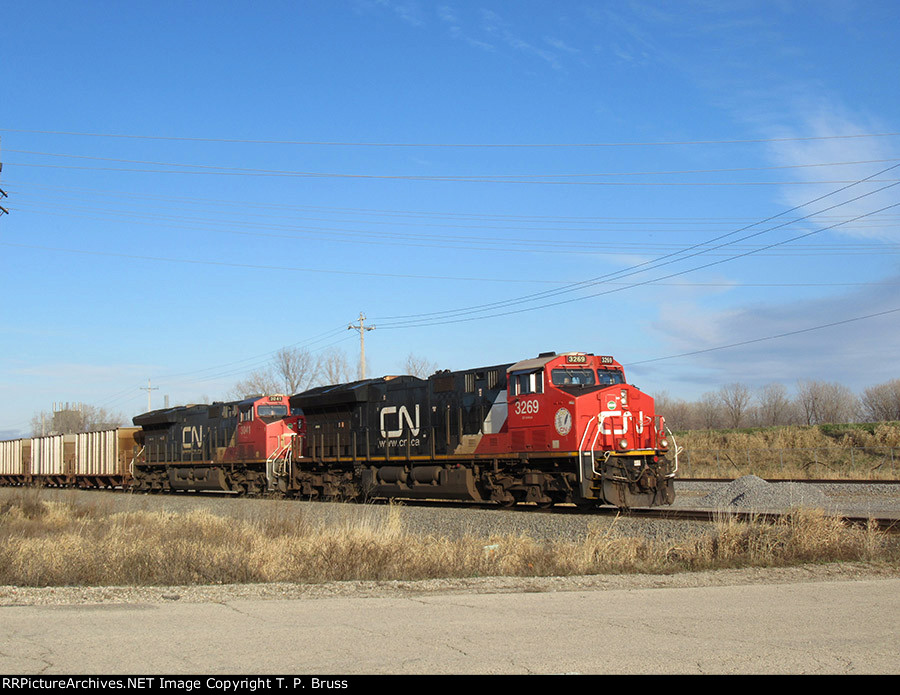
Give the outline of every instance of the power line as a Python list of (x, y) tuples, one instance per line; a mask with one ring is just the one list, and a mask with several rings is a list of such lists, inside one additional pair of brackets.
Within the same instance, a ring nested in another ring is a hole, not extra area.
[[(520, 234), (512, 238), (499, 235), (487, 239), (483, 236), (395, 233), (331, 227), (312, 227), (272, 223), (228, 221), (229, 226), (242, 228), (219, 229), (214, 226), (224, 222), (214, 218), (178, 216), (120, 210), (107, 210), (67, 204), (40, 204), (36, 206), (20, 203), (13, 209), (41, 214), (90, 219), (126, 219), (130, 224), (151, 225), (155, 229), (163, 228), (186, 229), (222, 234), (280, 239), (324, 240), (358, 244), (402, 246), (412, 248), (440, 248), (471, 251), (497, 252), (584, 255), (629, 255), (640, 252), (684, 250), (693, 247), (685, 244), (653, 243), (638, 240), (618, 243), (588, 241), (582, 238), (566, 239), (558, 237), (534, 239)], [(857, 244), (852, 247), (829, 245), (810, 245), (784, 252), (791, 255), (835, 252), (886, 253), (887, 241), (867, 244)], [(524, 283), (543, 283), (548, 281), (537, 278), (484, 278), (485, 281)], [(545, 231), (615, 232), (620, 230), (589, 229), (583, 230), (558, 230)], [(161, 220), (182, 221), (186, 224), (159, 224), (142, 220)], [(249, 230), (255, 229), (291, 230), (293, 234)], [(655, 233), (655, 230), (629, 230), (628, 234)], [(853, 228), (882, 229), (884, 225), (866, 225)], [(95, 215), (73, 215), (74, 210), (90, 211)], [(682, 233), (695, 231), (682, 229), (665, 232)], [(53, 212), (53, 208), (62, 208), (64, 212)]]
[[(454, 220), (533, 222), (555, 222), (559, 224), (591, 224), (599, 222), (614, 222), (618, 224), (718, 224), (749, 221), (756, 218), (740, 217), (662, 216), (568, 216), (524, 215), (388, 209), (299, 205), (280, 203), (261, 203), (242, 199), (192, 198), (167, 195), (159, 195), (83, 187), (50, 185), (31, 182), (19, 182), (16, 186), (48, 190), (57, 190), (117, 197), (134, 198), (153, 201), (176, 202), (192, 205), (209, 205), (217, 208), (232, 207), (242, 210), (249, 208), (273, 209), (291, 211), (311, 211), (382, 217), (400, 217), (449, 219)], [(531, 228), (537, 231), (551, 231), (556, 228)], [(379, 224), (399, 224), (392, 222), (379, 222)], [(428, 225), (453, 227), (459, 225)], [(496, 229), (496, 226), (478, 228)], [(897, 215), (890, 219), (900, 219)], [(605, 230), (586, 230), (591, 231), (609, 231)], [(320, 218), (304, 218), (316, 220)], [(522, 228), (518, 226), (510, 229)]]
[(757, 343), (810, 332), (854, 322), (900, 312), (900, 308), (892, 309), (834, 322), (760, 338), (751, 339), (730, 344), (668, 356), (633, 362), (625, 366), (633, 366), (696, 355), (721, 350)]
[[(329, 178), (351, 180), (387, 180), (458, 183), (487, 183), (503, 185), (587, 186), (616, 187), (708, 187), (834, 185), (854, 183), (850, 180), (769, 181), (705, 181), (683, 182), (659, 181), (571, 181), (527, 180), (463, 176), (354, 174), (327, 172), (306, 172), (283, 170), (252, 170), (223, 168), (215, 171), (204, 171), (169, 169), (143, 169), (112, 167), (88, 167), (68, 165), (40, 164), (17, 162), (9, 162), (10, 165), (22, 167), (104, 172), (227, 176), (246, 176), (300, 178)], [(880, 182), (891, 182), (897, 179), (885, 179)]]
[[(851, 166), (898, 161), (898, 157), (885, 159), (784, 165), (676, 170), (630, 171), (563, 174), (471, 174), (463, 176), (453, 175), (435, 175), (436, 179), (462, 180), (479, 179), (557, 178), (612, 177), (666, 175), (678, 175), (708, 173), (732, 173), (828, 167)], [(29, 154), (41, 156), (144, 165), (257, 173), (272, 173), (308, 176), (375, 176), (366, 174), (349, 174), (330, 172), (309, 172), (230, 167), (215, 165), (104, 157), (14, 149), (5, 150), (20, 154)], [(384, 178), (421, 178), (417, 175), (403, 175), (401, 176), (384, 176)]]
[[(836, 190), (741, 228), (694, 245), (683, 251), (668, 254), (624, 269), (572, 284), (566, 287), (533, 294), (518, 298), (458, 309), (430, 313), (380, 318), (383, 321), (408, 319), (407, 324), (415, 324), (417, 319), (425, 320), (439, 316), (447, 318), (480, 313), (497, 308), (512, 306), (577, 291), (600, 283), (605, 280), (618, 279), (707, 253), (712, 250), (731, 245), (792, 224), (788, 222), (768, 228), (716, 246), (705, 248), (687, 256), (677, 257), (684, 253), (727, 238), (757, 226), (786, 215), (872, 179), (899, 166), (898, 164)], [(805, 219), (837, 208), (895, 186), (891, 184), (835, 205), (823, 209), (800, 218)], [(762, 247), (754, 252), (781, 245), (877, 213), (870, 213), (806, 234), (798, 236), (783, 242)], [(741, 254), (717, 263), (721, 263), (747, 254)], [(396, 325), (387, 325), (388, 328), (401, 327)], [(538, 308), (556, 305), (551, 303)]]
[(546, 281), (530, 279), (507, 279), (492, 277), (473, 277), (409, 274), (309, 268), (303, 267), (229, 262), (142, 255), (48, 246), (15, 243), (11, 242), (0, 242), (0, 246), (77, 254), (82, 255), (108, 257), (192, 265), (239, 268), (259, 270), (297, 272), (383, 278), (408, 279), (441, 281), (507, 283), (537, 283)]
[[(425, 320), (403, 322), (393, 325), (381, 326), (388, 329), (411, 328), (465, 322), (489, 318), (504, 317), (512, 315), (561, 305), (618, 292), (636, 287), (648, 285), (655, 281), (668, 279), (721, 264), (726, 262), (754, 254), (757, 251), (748, 251), (725, 259), (704, 264), (699, 266), (651, 280), (639, 282), (597, 293), (515, 310), (500, 313), (432, 321)], [(815, 234), (840, 225), (840, 223), (829, 227), (768, 245), (761, 250), (785, 244)], [(899, 207), (900, 203), (896, 203), (874, 212), (861, 215), (854, 219), (862, 218), (870, 214), (875, 214), (884, 210)], [(631, 274), (645, 271), (635, 271)]]
[(877, 138), (898, 136), (900, 132), (844, 134), (825, 136), (786, 137), (668, 141), (572, 143), (417, 143), (293, 140), (189, 137), (129, 134), (0, 128), (0, 132), (8, 132), (89, 137), (196, 142), (281, 145), (359, 147), (394, 147), (398, 148), (417, 147), (454, 148), (592, 148), (738, 144), (816, 141), (844, 139)]

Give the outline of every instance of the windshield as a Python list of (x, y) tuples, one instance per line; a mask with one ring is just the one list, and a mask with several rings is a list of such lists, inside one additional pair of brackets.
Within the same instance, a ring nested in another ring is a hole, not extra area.
[(556, 386), (592, 386), (596, 383), (593, 371), (588, 368), (560, 368), (553, 369), (551, 374), (552, 384)]
[(258, 417), (283, 417), (287, 415), (287, 406), (283, 405), (260, 405), (257, 410)]
[(622, 372), (618, 370), (606, 369), (601, 368), (597, 370), (599, 383), (603, 385), (609, 385), (625, 383), (624, 376)]

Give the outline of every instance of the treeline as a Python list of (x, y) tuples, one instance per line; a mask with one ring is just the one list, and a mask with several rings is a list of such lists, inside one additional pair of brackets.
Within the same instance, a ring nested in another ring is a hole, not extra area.
[(792, 394), (783, 384), (775, 383), (755, 389), (740, 383), (730, 383), (716, 390), (705, 393), (695, 402), (672, 398), (666, 391), (655, 395), (657, 413), (664, 416), (668, 427), (674, 430), (690, 430), (801, 425), (837, 424), (855, 422), (875, 422), (900, 420), (900, 378), (865, 389), (861, 394), (856, 394), (846, 386), (835, 382), (811, 381), (798, 381)]
[(125, 417), (118, 413), (113, 413), (103, 408), (82, 404), (72, 406), (50, 412), (46, 411), (39, 412), (32, 416), (31, 423), (31, 432), (32, 436), (71, 434), (117, 428), (125, 424)]
[[(227, 396), (237, 399), (257, 394), (295, 394), (319, 386), (351, 382), (359, 378), (359, 365), (353, 364), (342, 350), (336, 349), (315, 354), (306, 349), (284, 348), (277, 352), (267, 365), (249, 374), (232, 388)], [(426, 378), (438, 368), (438, 364), (409, 353), (399, 373)]]

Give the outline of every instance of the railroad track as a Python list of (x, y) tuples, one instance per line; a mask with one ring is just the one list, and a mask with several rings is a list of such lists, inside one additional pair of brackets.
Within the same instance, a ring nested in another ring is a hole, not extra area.
[[(766, 482), (773, 483), (825, 484), (839, 484), (860, 485), (867, 484), (900, 485), (900, 479), (836, 479), (832, 478), (828, 479), (768, 478), (763, 478)], [(675, 482), (717, 483), (726, 484), (734, 481), (736, 478), (714, 478), (692, 477), (686, 477), (684, 478), (676, 478)]]
[[(747, 522), (761, 522), (776, 523), (791, 513), (728, 510), (692, 509), (665, 507), (623, 509), (612, 507), (597, 507), (585, 512), (574, 505), (557, 505), (549, 509), (527, 504), (503, 510), (509, 513), (538, 514), (564, 514), (606, 516), (619, 516), (640, 519), (713, 522), (731, 519)], [(847, 525), (864, 528), (871, 524), (880, 530), (890, 533), (900, 533), (900, 516), (869, 516), (833, 514)], [(497, 505), (443, 500), (403, 500), (403, 506), (458, 508), (493, 510), (499, 509)]]
[[(747, 522), (761, 522), (776, 523), (791, 513), (724, 510), (676, 509), (666, 508), (631, 509), (626, 511), (615, 509), (599, 508), (592, 513), (607, 516), (619, 515), (634, 518), (641, 518), (663, 520), (680, 520), (713, 522), (731, 519)], [(835, 515), (848, 525), (856, 527), (867, 527), (872, 523), (880, 530), (891, 533), (900, 533), (900, 517), (879, 517), (844, 515)]]

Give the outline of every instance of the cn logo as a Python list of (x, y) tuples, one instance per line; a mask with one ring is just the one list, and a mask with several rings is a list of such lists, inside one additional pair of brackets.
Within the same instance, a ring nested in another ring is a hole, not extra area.
[(200, 448), (202, 444), (202, 440), (203, 426), (198, 426), (184, 427), (182, 430), (182, 448), (185, 449)]
[[(604, 411), (599, 414), (599, 422), (598, 426), (602, 434), (609, 435), (625, 435), (628, 431), (628, 421), (634, 417), (630, 411)], [(622, 417), (622, 425), (621, 429), (615, 428), (615, 421), (610, 422), (611, 428), (607, 428), (604, 423), (605, 419), (614, 417)]]
[[(418, 436), (420, 427), (420, 407), (417, 403), (415, 407), (415, 419), (414, 423), (406, 406), (389, 406), (382, 409), (380, 413), (380, 427), (381, 435), (386, 438), (394, 438), (399, 437), (403, 434), (404, 424), (410, 429), (410, 433), (413, 437)], [(397, 415), (397, 429), (387, 430), (386, 418), (395, 414)]]

